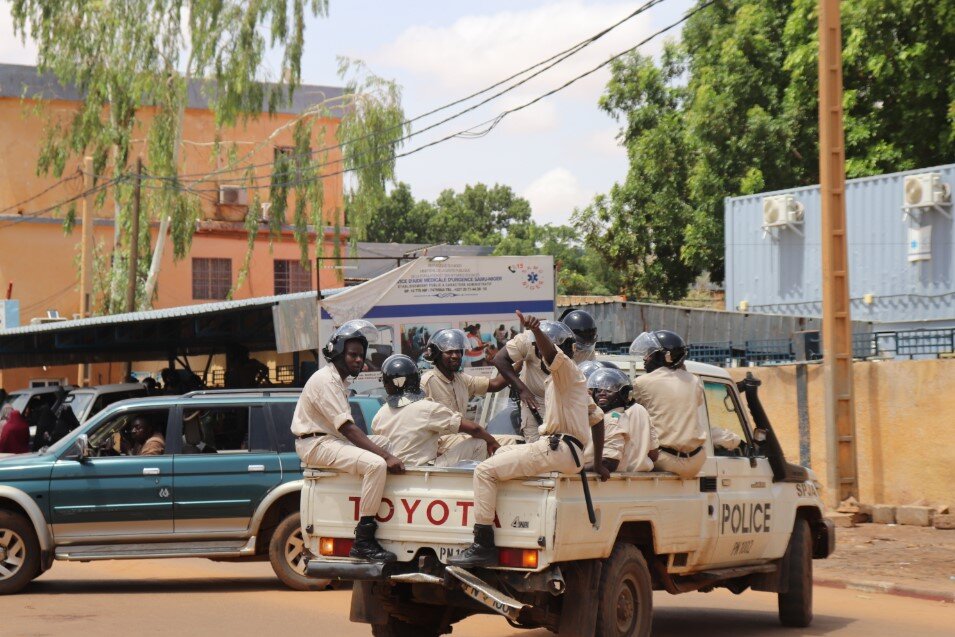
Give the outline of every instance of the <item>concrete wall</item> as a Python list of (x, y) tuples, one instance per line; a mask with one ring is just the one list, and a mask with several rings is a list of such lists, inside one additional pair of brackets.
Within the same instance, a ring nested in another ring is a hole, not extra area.
[[(955, 359), (858, 362), (853, 366), (856, 412), (857, 460), (860, 483), (860, 501), (867, 503), (905, 504), (924, 499), (930, 503), (955, 505)], [(761, 380), (760, 397), (788, 458), (795, 461), (799, 459), (798, 421), (796, 397), (796, 366), (728, 369), (734, 379), (739, 380), (750, 370)], [(827, 471), (824, 406), (825, 396), (822, 365), (816, 364), (808, 367), (808, 394), (810, 429), (811, 467), (824, 485)]]

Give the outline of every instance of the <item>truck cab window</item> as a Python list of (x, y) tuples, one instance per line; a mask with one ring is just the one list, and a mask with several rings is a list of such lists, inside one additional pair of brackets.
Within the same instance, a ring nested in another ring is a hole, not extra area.
[(748, 441), (745, 422), (730, 385), (720, 382), (704, 381), (704, 389), (710, 429), (710, 436), (713, 443), (714, 451), (717, 456), (741, 456), (746, 455), (745, 451)]

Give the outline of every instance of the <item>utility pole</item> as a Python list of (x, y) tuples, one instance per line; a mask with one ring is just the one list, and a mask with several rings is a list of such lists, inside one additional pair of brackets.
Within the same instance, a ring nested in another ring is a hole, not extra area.
[[(131, 226), (128, 268), (128, 280), (126, 306), (126, 312), (134, 312), (136, 308), (135, 304), (137, 281), (140, 224), (141, 202), (142, 159), (139, 155), (136, 162), (136, 175), (133, 205), (133, 216)], [(132, 360), (126, 362), (126, 378), (132, 373)]]
[[(93, 217), (94, 195), (92, 191), (94, 184), (94, 165), (92, 157), (86, 156), (83, 162), (83, 181), (85, 194), (82, 209), (80, 296), (80, 318), (85, 318), (91, 315), (93, 288)], [(77, 386), (83, 386), (89, 382), (89, 364), (79, 364)]]
[(852, 363), (852, 341), (848, 274), (849, 270), (846, 231), (845, 190), (845, 164), (842, 95), (842, 56), (839, 0), (819, 0), (819, 139), (821, 200), (823, 300), (823, 341), (827, 451), (827, 473), (830, 505), (836, 506), (850, 496), (859, 497), (857, 476)]

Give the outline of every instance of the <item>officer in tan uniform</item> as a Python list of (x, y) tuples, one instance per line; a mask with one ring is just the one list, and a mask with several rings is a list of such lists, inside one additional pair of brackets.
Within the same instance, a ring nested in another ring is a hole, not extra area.
[(545, 413), (540, 430), (541, 437), (535, 442), (522, 445), (503, 447), (494, 455), (476, 466), (473, 479), (475, 520), (473, 544), (458, 556), (451, 558), (448, 563), (465, 567), (496, 565), (498, 559), (493, 530), (498, 483), (509, 479), (554, 471), (573, 474), (581, 468), (580, 458), (586, 442), (592, 435), (597, 472), (602, 480), (607, 480), (609, 473), (602, 463), (604, 430), (603, 419), (591, 427), (587, 406), (589, 401), (584, 377), (572, 360), (574, 338), (571, 330), (561, 323), (548, 321), (543, 322), (532, 316), (525, 317), (517, 312), (523, 326), (529, 330), (538, 346), (546, 371), (544, 394)]
[(362, 476), (362, 486), (359, 510), (360, 517), (355, 532), (355, 541), (349, 556), (381, 562), (395, 561), (396, 556), (380, 546), (375, 538), (376, 524), (375, 517), (381, 504), (386, 472), (403, 473), (405, 468), (400, 460), (371, 439), (354, 423), (347, 397), (347, 388), (352, 377), (357, 377), (363, 368), (369, 341), (376, 342), (378, 333), (374, 325), (365, 320), (352, 320), (339, 327), (322, 350), (328, 364), (309, 378), (294, 411), (291, 428), (296, 437), (296, 452), (306, 466), (333, 469)]
[[(499, 374), (493, 378), (468, 374), (460, 371), (464, 353), (469, 345), (467, 336), (461, 329), (444, 329), (435, 333), (429, 341), (424, 357), (434, 365), (435, 369), (426, 371), (421, 378), (421, 386), (427, 397), (431, 400), (441, 404), (463, 417), (467, 410), (468, 401), (474, 397), (497, 392), (508, 386), (505, 378)], [(461, 434), (450, 436), (443, 436), (440, 444), (439, 453), (444, 454), (450, 446), (466, 440), (468, 436)], [(496, 438), (500, 444), (516, 444), (520, 437), (503, 435)]]
[[(546, 415), (546, 405), (544, 399), (544, 387), (547, 374), (544, 370), (534, 339), (529, 332), (524, 331), (508, 341), (495, 357), (493, 363), (498, 370), (499, 376), (504, 378), (506, 383), (517, 388), (521, 402), (521, 426), (524, 439), (528, 443), (536, 441), (539, 437), (537, 416), (534, 415), (535, 410), (541, 418)], [(595, 354), (592, 348), (588, 351), (579, 349), (576, 334), (568, 328), (574, 339), (569, 356), (576, 362), (594, 359)], [(592, 425), (603, 421), (603, 415), (593, 402), (589, 401), (588, 413)], [(517, 364), (521, 365), (519, 378), (514, 368)], [(596, 342), (596, 331), (594, 327), (593, 342)], [(590, 315), (578, 310), (581, 314)]]
[[(631, 382), (626, 373), (616, 368), (600, 368), (594, 370), (588, 378), (587, 386), (597, 404), (605, 414), (605, 435), (603, 463), (609, 471), (634, 472), (652, 470), (657, 445), (646, 409), (637, 403), (630, 404)], [(588, 462), (592, 464), (593, 448), (590, 444), (584, 452)]]
[[(479, 424), (462, 418), (460, 414), (437, 402), (427, 399), (421, 388), (421, 377), (416, 365), (410, 357), (398, 354), (390, 356), (382, 365), (382, 382), (389, 397), (373, 419), (372, 428), (374, 432), (388, 440), (390, 450), (408, 466), (455, 466), (461, 461), (485, 459), (496, 451), (499, 446), (496, 440)], [(439, 451), (439, 439), (459, 432), (465, 434), (462, 439)]]
[(630, 348), (630, 354), (643, 359), (646, 373), (634, 381), (633, 398), (647, 409), (659, 446), (659, 455), (654, 464), (657, 470), (673, 472), (685, 479), (693, 478), (698, 474), (706, 458), (703, 446), (706, 436), (704, 421), (699, 417), (705, 401), (702, 381), (686, 369), (684, 363), (687, 353), (685, 341), (678, 335), (665, 329), (652, 332), (644, 332), (634, 340)]

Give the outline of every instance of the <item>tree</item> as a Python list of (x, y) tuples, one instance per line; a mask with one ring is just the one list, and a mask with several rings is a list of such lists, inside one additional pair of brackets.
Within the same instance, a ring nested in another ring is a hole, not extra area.
[[(201, 80), (218, 130), (259, 116), (264, 106), (270, 114), (290, 100), (300, 81), (306, 11), (318, 16), (327, 13), (327, 0), (259, 0), (252, 2), (209, 0), (11, 0), (15, 31), (22, 37), (29, 36), (37, 42), (39, 72), (52, 72), (61, 82), (75, 86), (84, 97), (81, 108), (67, 121), (50, 117), (37, 171), (60, 176), (69, 159), (88, 154), (94, 156), (96, 172), (119, 182), (113, 191), (116, 229), (105, 312), (120, 310), (126, 265), (121, 238), (141, 241), (141, 254), (149, 254), (149, 229), (143, 222), (140, 238), (129, 238), (130, 188), (126, 181), (134, 135), (144, 128), (144, 109), (152, 111), (152, 122), (146, 131), (147, 165), (153, 183), (144, 197), (144, 215), (162, 220), (152, 267), (138, 275), (147, 279), (138, 304), (149, 306), (168, 227), (176, 259), (187, 255), (199, 213), (200, 184), (208, 191), (216, 172), (187, 184), (180, 176), (183, 120), (191, 80)], [(368, 73), (362, 67), (345, 63), (341, 71), (349, 76), (344, 100), (316, 104), (294, 121), (295, 150), (274, 164), (270, 187), (243, 165), (244, 158), (231, 146), (228, 170), (257, 191), (269, 187), (269, 225), (274, 230), (282, 226), (289, 196), (295, 194), (294, 228), (304, 259), (307, 255), (307, 224), (321, 225), (323, 197), (321, 175), (332, 150), (312, 148), (314, 121), (338, 106), (344, 113), (338, 132), (344, 167), (356, 173), (356, 187), (347, 194), (357, 220), (384, 195), (384, 183), (393, 177), (394, 150), (405, 129), (397, 87)], [(271, 46), (282, 52), (282, 81), (273, 85), (262, 81), (265, 55)], [(260, 196), (255, 195), (247, 217), (250, 247), (243, 273), (248, 269), (251, 248), (262, 211)], [(218, 156), (220, 137), (211, 152)]]
[(510, 187), (496, 184), (492, 187), (479, 183), (472, 186), (468, 184), (460, 194), (450, 189), (442, 191), (434, 203), (434, 217), (427, 222), (426, 241), (430, 243), (458, 243), (476, 245), (495, 245), (508, 231), (512, 225), (530, 222), (531, 215), (530, 203), (516, 195)]
[[(717, 282), (723, 277), (723, 198), (817, 183), (818, 179), (817, 120), (817, 29), (815, 0), (727, 0), (711, 5), (687, 21), (680, 44), (669, 44), (658, 63), (634, 54), (616, 63), (600, 106), (623, 124), (619, 138), (628, 151), (630, 168), (626, 179), (576, 217), (587, 229), (588, 244), (622, 267), (630, 263), (627, 294), (679, 299), (695, 276), (706, 269)], [(955, 154), (955, 0), (843, 0), (843, 14), (846, 152), (848, 178), (950, 162)]]

